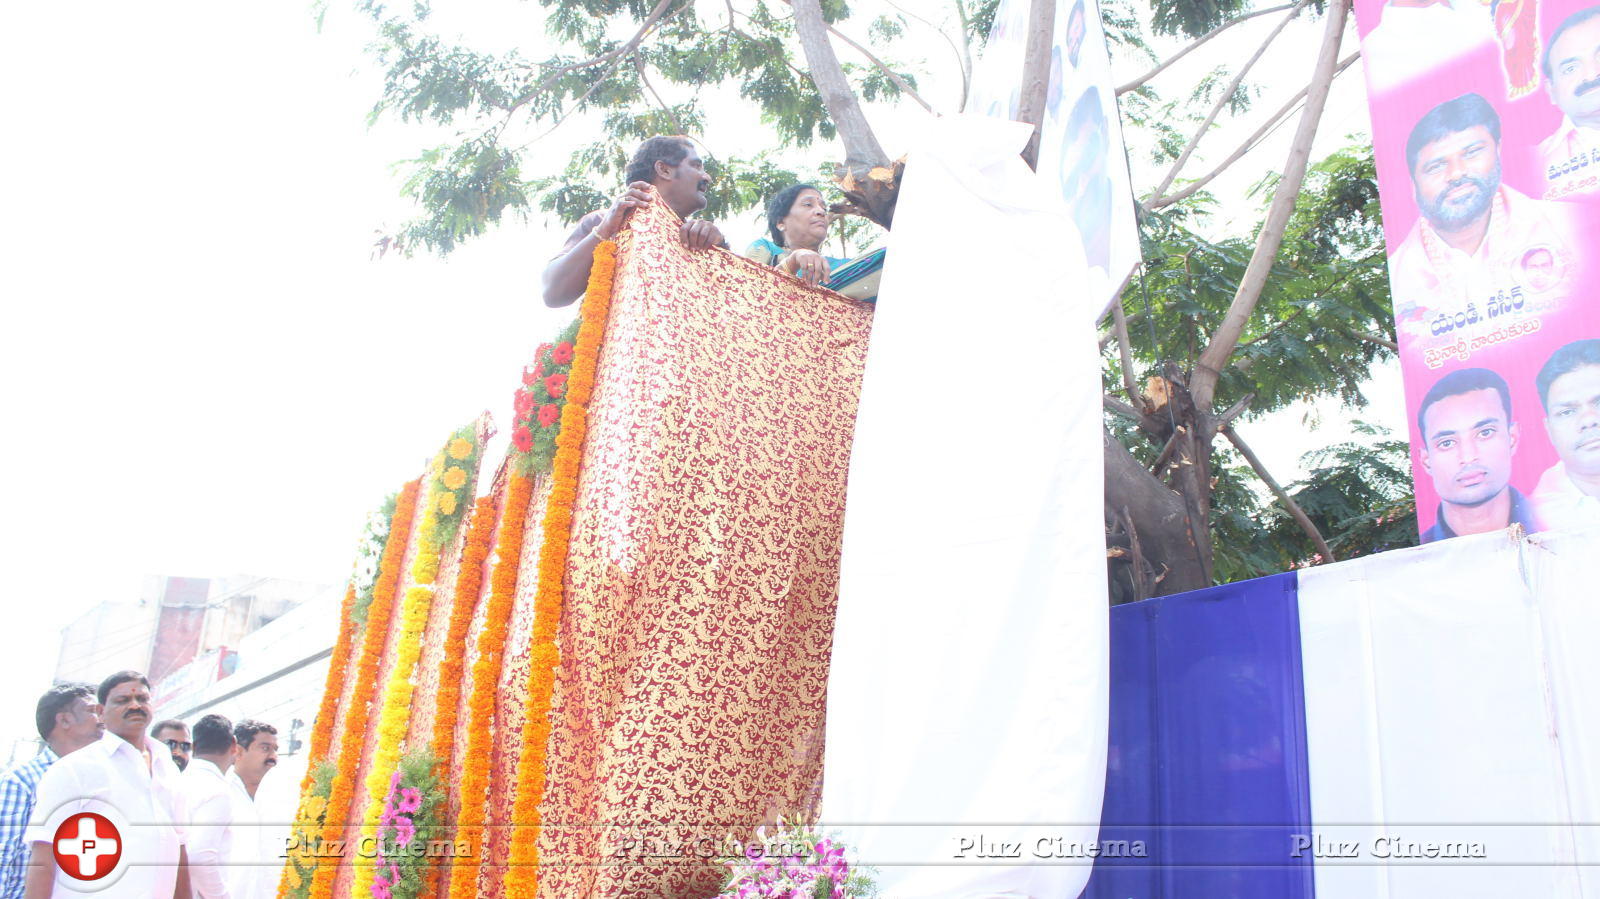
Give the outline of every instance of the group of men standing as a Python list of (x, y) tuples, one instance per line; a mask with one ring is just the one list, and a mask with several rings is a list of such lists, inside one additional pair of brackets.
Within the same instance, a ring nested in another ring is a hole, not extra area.
[(268, 772), (277, 764), (276, 728), (256, 720), (231, 721), (220, 714), (207, 714), (190, 727), (174, 719), (151, 724), (153, 709), (149, 680), (138, 671), (119, 671), (93, 688), (86, 684), (56, 684), (38, 702), (35, 721), (44, 746), (36, 756), (0, 776), (0, 899), (42, 899), (78, 895), (95, 887), (96, 876), (116, 878), (109, 895), (251, 899), (275, 895), (282, 846), (271, 846), (258, 810), (257, 793)]

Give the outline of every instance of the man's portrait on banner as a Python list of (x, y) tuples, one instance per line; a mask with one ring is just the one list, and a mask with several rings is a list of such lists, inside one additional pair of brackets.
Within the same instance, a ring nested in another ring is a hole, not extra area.
[(1574, 340), (1556, 350), (1538, 373), (1536, 384), (1545, 415), (1545, 430), (1560, 460), (1540, 477), (1533, 498), (1538, 516), (1551, 528), (1567, 528), (1600, 523), (1600, 338)]
[(1419, 219), (1390, 257), (1397, 327), (1411, 338), (1428, 343), (1451, 341), (1517, 322), (1520, 318), (1556, 308), (1570, 292), (1577, 273), (1576, 243), (1569, 210), (1562, 204), (1532, 199), (1502, 182), (1501, 119), (1491, 104), (1478, 93), (1468, 93), (1436, 106), (1416, 122), (1405, 147)]
[(1416, 418), (1421, 435), (1421, 461), (1441, 499), (1433, 525), (1420, 536), (1424, 543), (1460, 535), (1495, 531), (1517, 522), (1530, 531), (1538, 529), (1529, 500), (1510, 483), (1519, 434), (1512, 412), (1509, 386), (1499, 374), (1484, 368), (1470, 368), (1451, 372), (1438, 380), (1421, 400)]
[(1561, 111), (1563, 118), (1557, 130), (1540, 143), (1540, 153), (1547, 184), (1546, 199), (1600, 190), (1600, 3), (1574, 12), (1557, 25), (1544, 52), (1543, 62), (1546, 90), (1552, 103)]

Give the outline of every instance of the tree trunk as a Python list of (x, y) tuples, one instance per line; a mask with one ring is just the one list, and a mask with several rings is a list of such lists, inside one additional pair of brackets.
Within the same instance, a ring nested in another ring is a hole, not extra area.
[(809, 74), (819, 91), (845, 148), (847, 168), (864, 172), (873, 168), (888, 166), (889, 159), (874, 134), (831, 46), (819, 0), (792, 0), (797, 33), (810, 70)]
[[(1106, 506), (1109, 529), (1124, 512), (1136, 536), (1142, 561), (1149, 566), (1149, 595), (1163, 595), (1211, 586), (1200, 559), (1199, 548), (1190, 538), (1189, 513), (1184, 498), (1157, 479), (1115, 438), (1108, 433), (1104, 435), (1104, 465)], [(1134, 592), (1133, 584), (1125, 583), (1120, 587), (1128, 593)]]
[(1036, 168), (1040, 142), (1042, 122), (1046, 104), (1051, 65), (1051, 56), (1057, 0), (1031, 0), (1021, 80), (1018, 120), (1033, 125), (1033, 133), (1023, 153), (1024, 159), (1031, 168)]

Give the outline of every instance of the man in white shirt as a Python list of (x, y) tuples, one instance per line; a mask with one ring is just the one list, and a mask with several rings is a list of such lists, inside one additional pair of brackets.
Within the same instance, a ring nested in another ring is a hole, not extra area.
[(231, 772), (237, 750), (231, 722), (223, 716), (211, 713), (198, 720), (193, 729), (193, 756), (181, 779), (179, 806), (193, 892), (196, 899), (240, 899), (248, 895), (254, 872), (255, 813), (249, 797)]
[(244, 719), (234, 724), (233, 735), (237, 746), (234, 766), (228, 777), (235, 790), (247, 803), (241, 814), (248, 814), (250, 823), (247, 834), (241, 830), (241, 841), (236, 848), (242, 868), (239, 891), (233, 894), (234, 899), (274, 899), (283, 862), (283, 840), (269, 837), (277, 832), (262, 824), (262, 798), (259, 789), (264, 778), (277, 764), (276, 728), (255, 719)]
[(85, 812), (110, 813), (120, 819), (121, 877), (105, 895), (189, 899), (188, 880), (181, 872), (183, 861), (182, 838), (174, 825), (178, 770), (167, 747), (146, 736), (152, 709), (149, 682), (139, 671), (121, 671), (105, 679), (96, 691), (106, 732), (99, 740), (57, 761), (40, 779), (33, 821), (27, 832), (33, 858), (24, 893), (26, 899), (54, 899), (88, 894), (75, 888), (76, 881), (57, 864), (53, 850), (57, 829), (74, 815)]
[(1535, 380), (1545, 411), (1545, 428), (1560, 461), (1542, 474), (1532, 498), (1539, 516), (1548, 528), (1568, 528), (1600, 524), (1600, 338), (1575, 340), (1558, 349), (1541, 369)]
[(1546, 89), (1551, 101), (1563, 112), (1563, 120), (1557, 130), (1539, 145), (1547, 183), (1545, 199), (1553, 199), (1600, 190), (1600, 4), (1576, 11), (1562, 21), (1552, 33), (1543, 60)]

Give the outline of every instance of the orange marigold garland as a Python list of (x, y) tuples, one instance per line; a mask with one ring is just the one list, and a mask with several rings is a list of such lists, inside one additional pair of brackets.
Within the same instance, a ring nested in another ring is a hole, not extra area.
[[(466, 641), (479, 597), (484, 564), (489, 553), (496, 512), (494, 495), (487, 495), (476, 500), (468, 525), (456, 578), (452, 607), (447, 631), (444, 656), (440, 666), (438, 691), (431, 747), (438, 760), (435, 776), (448, 797), (452, 784), (449, 775), (453, 755)], [(438, 868), (430, 870), (428, 894), (432, 894), (437, 883)]]
[(559, 657), (556, 638), (563, 602), (564, 578), (583, 442), (586, 434), (586, 407), (593, 390), (600, 346), (608, 317), (616, 265), (616, 243), (608, 240), (596, 246), (591, 275), (583, 303), (570, 375), (563, 386), (566, 396), (552, 469), (552, 487), (544, 519), (544, 539), (540, 554), (535, 599), (535, 620), (530, 642), (530, 668), (527, 705), (516, 777), (511, 858), (505, 884), (509, 899), (535, 899), (538, 883), (540, 807), (546, 783), (545, 766), (554, 673)]
[[(379, 667), (401, 574), (401, 563), (406, 550), (421, 482), (413, 481), (403, 487), (398, 498), (387, 541), (381, 558), (372, 601), (367, 610), (366, 623), (347, 719), (353, 723), (369, 714)], [(364, 740), (364, 730), (347, 726), (338, 752), (337, 773), (328, 799), (320, 842), (323, 846), (344, 845), (343, 831), (349, 818), (355, 791), (355, 775), (360, 763)], [(329, 899), (339, 864), (318, 856), (309, 895), (314, 899)]]
[(495, 705), (514, 602), (528, 508), (532, 499), (533, 479), (513, 474), (507, 484), (483, 626), (478, 635), (468, 705), (467, 741), (460, 780), (460, 808), (457, 818), (456, 841), (469, 847), (469, 856), (478, 862), (457, 861), (449, 882), (448, 899), (477, 899), (479, 870), (485, 855), (484, 823), (489, 783), (489, 765), (493, 750)]
[(317, 822), (319, 807), (325, 807), (325, 799), (311, 796), (318, 765), (327, 759), (341, 692), (356, 635), (361, 626), (352, 617), (357, 598), (355, 580), (349, 582), (341, 609), (339, 630), (331, 655), (322, 700), (314, 720), (308, 753), (309, 763), (302, 782), (299, 806), (294, 825), (296, 848), (305, 847), (305, 852), (291, 855), (280, 882), (278, 895), (284, 899), (303, 885), (303, 871), (311, 865), (309, 845)]

